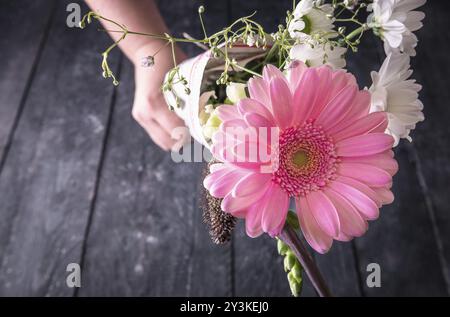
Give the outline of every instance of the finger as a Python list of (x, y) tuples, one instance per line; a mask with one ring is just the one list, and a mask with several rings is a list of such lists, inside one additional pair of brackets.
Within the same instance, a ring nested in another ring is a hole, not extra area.
[(166, 131), (155, 121), (151, 120), (142, 125), (153, 141), (156, 144), (161, 148), (166, 151), (167, 151), (171, 150), (175, 143), (175, 140), (173, 140), (167, 131)]
[(184, 122), (174, 112), (170, 110), (167, 105), (163, 96), (159, 96), (156, 100), (153, 101), (152, 108), (155, 112), (154, 119), (158, 122), (170, 135), (174, 129), (185, 126)]

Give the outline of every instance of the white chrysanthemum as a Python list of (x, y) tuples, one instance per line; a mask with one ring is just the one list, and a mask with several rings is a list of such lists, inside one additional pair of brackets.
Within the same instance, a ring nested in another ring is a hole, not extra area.
[(334, 47), (328, 42), (324, 44), (318, 43), (311, 40), (306, 43), (298, 44), (292, 47), (290, 51), (290, 59), (294, 61), (295, 60), (301, 61), (311, 67), (317, 67), (323, 65), (328, 65), (335, 69), (340, 69), (346, 67), (346, 61), (344, 57), (347, 49), (343, 47)]
[(369, 25), (379, 32), (385, 43), (386, 54), (393, 52), (403, 52), (414, 57), (416, 53), (415, 48), (417, 45), (417, 37), (413, 32), (418, 30), (423, 26), (422, 21), (425, 17), (425, 13), (418, 11), (412, 11), (426, 4), (426, 0), (374, 0), (374, 3), (369, 7), (373, 12), (368, 19)]
[(405, 138), (411, 141), (410, 134), (411, 130), (415, 129), (417, 123), (424, 120), (423, 109), (423, 104), (418, 98), (418, 94), (422, 87), (414, 80), (410, 78), (412, 71), (410, 68), (410, 58), (408, 55), (399, 53), (392, 53), (387, 56), (379, 72), (371, 72), (373, 83), (369, 90), (372, 96), (371, 107), (371, 112), (383, 111), (387, 112), (389, 121), (388, 128), (386, 132), (395, 138), (395, 146), (398, 145), (400, 139)]
[(327, 38), (337, 34), (334, 30), (333, 20), (329, 16), (333, 14), (333, 7), (329, 4), (322, 4), (322, 1), (312, 0), (302, 0), (297, 5), (293, 13), (293, 19), (288, 26), (288, 30), (292, 38), (299, 39), (309, 38), (312, 35), (319, 34), (326, 35)]

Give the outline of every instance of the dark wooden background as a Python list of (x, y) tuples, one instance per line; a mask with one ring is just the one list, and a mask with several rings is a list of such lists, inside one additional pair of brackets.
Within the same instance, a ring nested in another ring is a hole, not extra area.
[[(113, 69), (120, 74), (121, 85), (115, 88), (100, 76), (100, 52), (111, 43), (109, 38), (94, 27), (84, 31), (69, 28), (65, 25), (68, 1), (0, 0), (0, 177), (0, 295), (41, 296), (289, 296), (288, 284), (273, 240), (266, 237), (253, 240), (247, 237), (240, 222), (230, 245), (213, 246), (202, 223), (197, 198), (202, 164), (173, 164), (169, 155), (158, 149), (130, 116), (133, 93), (133, 68), (118, 52), (113, 57)], [(414, 143), (403, 142), (395, 151), (401, 168), (395, 180), (396, 203), (383, 209), (379, 220), (371, 224), (367, 235), (350, 243), (336, 243), (329, 255), (314, 255), (334, 293), (340, 296), (448, 296), (450, 291), (450, 145), (449, 140), (450, 104), (449, 25), (450, 1), (429, 0), (425, 10), (427, 14), (426, 27), (418, 33), (421, 41), (417, 56), (414, 60), (415, 76), (424, 87), (421, 97), (424, 102), (427, 120), (413, 133)], [(275, 28), (291, 5), (291, 1), (224, 0), (186, 1), (162, 0), (160, 7), (174, 33), (186, 31), (195, 36), (202, 36), (197, 17), (197, 6), (205, 4), (207, 31), (213, 32), (236, 18), (258, 10), (257, 17), (265, 26)], [(363, 86), (370, 84), (369, 71), (379, 69), (382, 51), (369, 34), (359, 54), (350, 56), (349, 69), (356, 74)], [(82, 287), (74, 290), (66, 286), (66, 265), (74, 262), (82, 265)], [(366, 265), (373, 262), (380, 264), (382, 271), (382, 288), (366, 287)], [(315, 296), (310, 284), (305, 282), (304, 296)], [(184, 47), (191, 56), (198, 52), (194, 47)]]

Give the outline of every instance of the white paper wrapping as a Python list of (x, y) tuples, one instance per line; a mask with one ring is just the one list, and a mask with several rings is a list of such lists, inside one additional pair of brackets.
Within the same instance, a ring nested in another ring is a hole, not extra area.
[[(224, 69), (224, 60), (221, 58), (214, 58), (211, 52), (209, 51), (187, 60), (180, 64), (180, 74), (186, 78), (188, 82), (188, 86), (190, 90), (190, 94), (186, 94), (185, 87), (182, 83), (177, 83), (173, 85), (172, 91), (163, 92), (167, 104), (174, 108), (176, 113), (185, 123), (194, 139), (209, 149), (210, 145), (203, 135), (200, 120), (200, 113), (203, 112), (206, 105), (213, 92), (207, 91), (206, 88), (207, 84), (216, 81)], [(235, 59), (239, 65), (244, 66), (251, 61), (264, 56), (265, 52), (262, 48), (251, 47), (244, 45), (236, 45), (228, 49), (228, 55), (231, 59)], [(177, 106), (176, 100), (177, 96), (180, 104)], [(166, 81), (168, 77), (166, 74)]]

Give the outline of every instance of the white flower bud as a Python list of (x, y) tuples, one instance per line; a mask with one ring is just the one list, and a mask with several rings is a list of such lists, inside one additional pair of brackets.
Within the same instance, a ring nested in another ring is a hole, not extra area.
[(257, 41), (257, 40), (256, 36), (252, 33), (251, 33), (247, 36), (246, 43), (249, 47), (251, 47), (255, 46), (255, 45)]
[(146, 56), (141, 59), (141, 66), (146, 68), (151, 67), (154, 65), (155, 61), (154, 62), (154, 57), (152, 56)]
[(238, 103), (241, 99), (247, 98), (246, 92), (245, 91), (246, 85), (241, 83), (229, 83), (231, 84), (226, 87), (226, 94), (229, 100), (234, 104)]
[(344, 4), (346, 7), (347, 8), (351, 10), (355, 8), (358, 4), (359, 0), (344, 0)]

